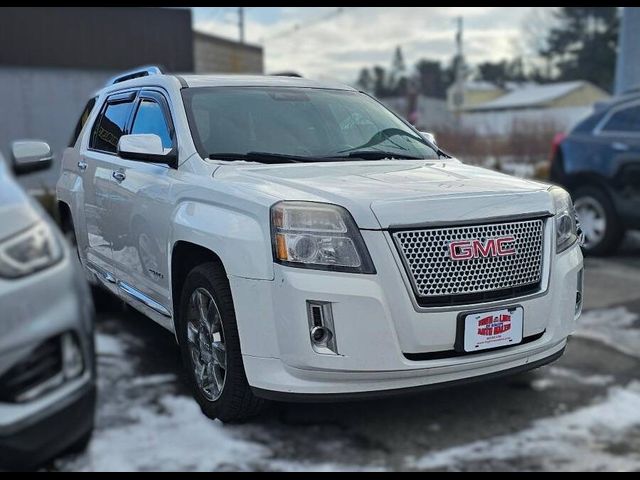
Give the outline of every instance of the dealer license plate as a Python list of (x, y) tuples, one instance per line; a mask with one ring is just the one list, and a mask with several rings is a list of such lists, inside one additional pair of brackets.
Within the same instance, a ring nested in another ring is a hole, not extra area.
[(515, 307), (506, 309), (470, 314), (464, 318), (464, 348), (465, 352), (475, 352), (495, 348), (516, 345), (522, 342), (523, 338), (523, 327), (524, 313), (522, 307)]

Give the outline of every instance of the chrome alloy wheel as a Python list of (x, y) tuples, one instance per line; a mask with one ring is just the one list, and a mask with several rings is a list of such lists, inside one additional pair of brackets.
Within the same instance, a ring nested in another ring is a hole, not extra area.
[(575, 209), (577, 213), (582, 231), (584, 235), (584, 246), (587, 250), (599, 244), (605, 237), (607, 225), (606, 214), (604, 208), (599, 201), (592, 197), (588, 196), (578, 198), (575, 202)]
[(201, 393), (210, 401), (215, 401), (219, 399), (223, 391), (226, 379), (227, 359), (224, 331), (221, 316), (217, 305), (211, 294), (205, 288), (198, 288), (191, 296), (189, 302), (187, 325), (188, 344), (196, 381)]

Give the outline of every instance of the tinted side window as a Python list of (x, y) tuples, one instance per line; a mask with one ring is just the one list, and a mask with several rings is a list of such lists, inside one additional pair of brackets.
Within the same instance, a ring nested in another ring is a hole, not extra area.
[(640, 105), (636, 105), (631, 107), (620, 110), (613, 114), (602, 130), (608, 132), (619, 132), (640, 133)]
[(77, 123), (69, 145), (69, 147), (73, 147), (76, 143), (79, 136), (85, 124), (95, 105), (97, 99), (95, 98), (90, 99), (84, 109)]
[(125, 128), (134, 102), (128, 102), (112, 103), (108, 104), (101, 118), (99, 118), (94, 129), (91, 148), (98, 150), (112, 153), (116, 153), (118, 142), (121, 136), (125, 134)]
[(161, 138), (164, 149), (172, 149), (171, 135), (164, 115), (162, 109), (158, 103), (152, 100), (143, 99), (138, 108), (131, 132), (133, 134), (153, 134), (157, 135)]

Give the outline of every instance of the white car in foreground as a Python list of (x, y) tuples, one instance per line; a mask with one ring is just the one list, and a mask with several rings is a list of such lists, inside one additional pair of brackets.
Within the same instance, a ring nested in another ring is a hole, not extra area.
[(535, 368), (561, 357), (581, 310), (583, 265), (572, 202), (565, 190), (462, 164), (369, 96), (344, 86), (283, 77), (171, 76), (151, 68), (116, 78), (91, 101), (77, 129), (77, 141), (64, 153), (63, 170), (57, 189), (61, 212), (75, 231), (81, 260), (89, 276), (176, 335), (196, 398), (206, 414), (229, 422), (256, 414), (264, 400), (320, 401), (377, 396), (491, 377)]

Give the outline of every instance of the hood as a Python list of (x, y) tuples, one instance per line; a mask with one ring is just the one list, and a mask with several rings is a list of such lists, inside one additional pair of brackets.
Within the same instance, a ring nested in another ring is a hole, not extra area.
[(10, 175), (0, 170), (0, 241), (12, 236), (28, 228), (39, 220), (39, 214), (28, 196)]
[(391, 161), (305, 164), (292, 164), (271, 166), (248, 164), (223, 166), (214, 173), (217, 179), (243, 183), (279, 199), (326, 202), (341, 205), (350, 211), (360, 228), (375, 229), (513, 216), (525, 214), (551, 213), (553, 206), (545, 184), (516, 178), (477, 167), (468, 166), (456, 160), (422, 161)]

